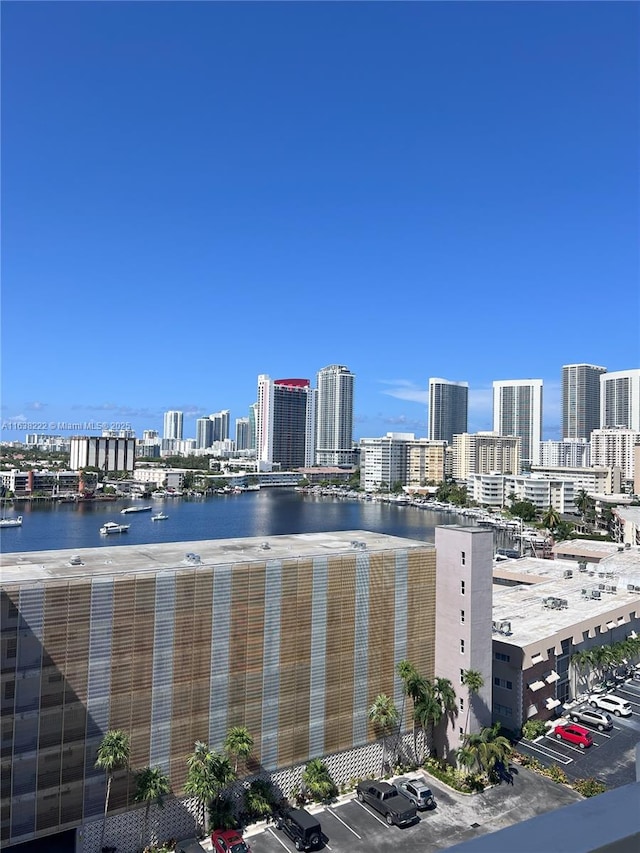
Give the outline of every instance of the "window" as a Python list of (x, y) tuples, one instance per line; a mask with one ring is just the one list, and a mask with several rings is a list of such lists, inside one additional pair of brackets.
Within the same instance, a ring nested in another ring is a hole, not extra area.
[(461, 595), (465, 595), (465, 581), (463, 580), (461, 580), (461, 584), (460, 591)]
[(459, 727), (459, 735), (462, 739), (463, 738), (465, 734), (464, 730), (463, 726)]
[(463, 711), (464, 709), (464, 698), (462, 697), (460, 697), (459, 702), (459, 707), (460, 711)]
[(498, 677), (494, 677), (494, 686), (499, 687), (510, 690), (512, 690), (513, 684), (512, 686), (512, 681), (508, 680)]
[(494, 654), (495, 659), (501, 661), (506, 662), (510, 662), (510, 655), (505, 653), (499, 652), (495, 652), (495, 656)]
[(465, 612), (462, 608), (460, 611), (460, 623), (463, 624), (464, 624), (465, 620)]
[(464, 684), (465, 672), (465, 670), (461, 668), (460, 671), (460, 683), (463, 684)]
[(465, 643), (464, 639), (460, 639), (460, 653), (463, 654), (464, 654), (465, 650)]
[(15, 695), (15, 680), (5, 682), (4, 697), (5, 700), (9, 700), (14, 699)]
[(463, 550), (461, 553), (461, 565), (463, 565), (463, 567), (466, 563), (466, 554)]
[(506, 717), (512, 717), (514, 711), (510, 707), (503, 705), (499, 703), (494, 703), (493, 706), (494, 713)]
[(11, 659), (16, 658), (17, 650), (17, 638), (10, 638), (7, 643), (7, 654), (6, 652), (7, 659)]

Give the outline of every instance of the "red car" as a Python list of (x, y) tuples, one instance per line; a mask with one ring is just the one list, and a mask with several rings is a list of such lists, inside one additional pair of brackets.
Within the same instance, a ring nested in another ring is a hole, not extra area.
[(555, 737), (560, 740), (564, 740), (577, 745), (582, 749), (590, 746), (594, 743), (590, 731), (581, 726), (574, 724), (565, 724), (556, 726), (555, 731)]
[(236, 830), (216, 830), (211, 834), (211, 839), (214, 853), (251, 853), (250, 847)]

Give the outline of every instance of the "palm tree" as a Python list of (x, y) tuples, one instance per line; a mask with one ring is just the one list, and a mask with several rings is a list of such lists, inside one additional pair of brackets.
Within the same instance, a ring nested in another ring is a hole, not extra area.
[(436, 677), (433, 684), (434, 694), (441, 705), (443, 716), (454, 716), (458, 714), (457, 696), (451, 680), (446, 678)]
[(147, 766), (136, 773), (136, 791), (134, 797), (134, 802), (142, 802), (146, 803), (143, 829), (141, 840), (141, 847), (144, 847), (144, 842), (148, 832), (148, 827), (150, 810), (153, 803), (163, 808), (164, 798), (170, 791), (170, 783), (169, 778), (160, 767), (153, 767)]
[(472, 701), (472, 697), (480, 691), (484, 685), (484, 679), (479, 670), (469, 669), (463, 672), (461, 680), (463, 685), (467, 687), (468, 694), (467, 703), (467, 710), (464, 733), (467, 734)]
[(581, 488), (574, 499), (574, 501), (581, 514), (582, 521), (585, 522), (587, 512), (591, 509), (593, 501), (585, 490)]
[(557, 510), (550, 505), (543, 515), (541, 522), (542, 526), (553, 535), (554, 532), (562, 520), (560, 515)]
[(462, 746), (458, 751), (458, 761), (469, 768), (477, 765), (479, 772), (491, 773), (496, 764), (503, 764), (507, 763), (512, 753), (512, 747), (509, 739), (499, 733), (502, 725), (498, 722), (492, 726), (483, 728), (480, 733), (465, 734)]
[[(433, 730), (443, 717), (443, 707), (440, 698), (437, 696), (433, 685), (430, 682), (423, 695), (419, 698), (414, 707), (414, 721), (418, 723), (425, 733), (425, 741), (433, 747)], [(417, 754), (417, 745), (415, 746), (416, 756), (416, 761), (422, 763)]]
[(382, 737), (382, 773), (386, 764), (386, 740), (387, 736), (393, 729), (398, 721), (399, 713), (392, 699), (383, 693), (377, 696), (369, 710), (369, 719), (378, 735)]
[(237, 774), (239, 758), (246, 760), (252, 753), (254, 746), (254, 741), (247, 728), (239, 726), (232, 727), (228, 730), (224, 744), (224, 748), (227, 754), (234, 758), (234, 765), (233, 772)]
[(187, 759), (187, 776), (184, 787), (185, 793), (195, 797), (198, 801), (200, 812), (200, 828), (206, 832), (206, 807), (216, 793), (216, 789), (213, 779), (212, 768), (213, 754), (206, 743), (197, 740), (194, 746), (194, 750)]
[(314, 758), (307, 763), (302, 775), (302, 783), (314, 799), (324, 802), (329, 801), (337, 792), (337, 788), (325, 763), (319, 758)]
[(104, 770), (106, 775), (106, 788), (104, 816), (101, 839), (101, 849), (104, 845), (107, 815), (113, 776), (116, 771), (127, 767), (130, 754), (130, 740), (128, 735), (121, 730), (108, 730), (104, 736), (98, 748), (95, 767)]
[(402, 725), (404, 718), (406, 699), (409, 694), (410, 696), (410, 683), (417, 673), (416, 669), (412, 663), (405, 659), (399, 661), (396, 667), (396, 672), (403, 684), (403, 697), (402, 706), (400, 712), (400, 720)]
[(593, 666), (594, 660), (591, 650), (584, 649), (572, 655), (570, 661), (574, 669), (575, 674), (574, 685), (574, 697), (577, 693), (577, 685), (578, 679), (586, 674), (587, 670)]

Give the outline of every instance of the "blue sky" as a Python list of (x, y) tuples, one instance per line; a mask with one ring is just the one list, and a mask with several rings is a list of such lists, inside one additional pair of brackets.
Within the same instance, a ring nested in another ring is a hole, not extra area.
[(311, 378), (328, 363), (346, 364), (356, 375), (355, 438), (394, 430), (426, 435), (428, 377), (470, 382), (470, 430), (491, 429), (491, 381), (499, 379), (543, 378), (545, 437), (559, 438), (561, 365), (584, 361), (617, 370), (639, 367), (639, 4), (582, 2), (262, 3), (151, 2), (53, 3), (2, 2), (2, 438), (23, 439), (11, 423), (120, 422), (138, 430), (161, 427), (165, 409), (184, 410), (186, 436), (195, 436), (195, 418), (224, 408), (242, 418), (256, 398), (257, 375)]

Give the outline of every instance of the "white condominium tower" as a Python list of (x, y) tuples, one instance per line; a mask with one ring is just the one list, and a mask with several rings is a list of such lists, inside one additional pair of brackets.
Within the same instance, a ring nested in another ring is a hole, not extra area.
[(445, 441), (451, 446), (454, 435), (466, 433), (468, 422), (468, 383), (451, 381), (439, 378), (429, 378), (429, 389), (428, 438), (433, 441)]
[(164, 418), (163, 439), (171, 439), (182, 440), (183, 436), (183, 412), (179, 411), (168, 411), (164, 413)]
[(572, 364), (562, 366), (562, 439), (589, 439), (592, 431), (600, 426), (600, 376), (606, 373), (605, 367), (588, 364)]
[(608, 372), (600, 377), (600, 428), (606, 428), (618, 427), (640, 431), (640, 368), (624, 371)]
[(316, 426), (317, 430), (316, 447), (316, 465), (323, 466), (350, 465), (353, 458), (353, 418), (354, 376), (347, 367), (340, 365), (330, 365), (321, 369), (317, 375), (317, 411)]
[(493, 414), (494, 432), (502, 436), (519, 436), (521, 440), (521, 462), (523, 466), (538, 465), (540, 457), (540, 444), (542, 437), (542, 406), (543, 384), (541, 379), (493, 381)]

